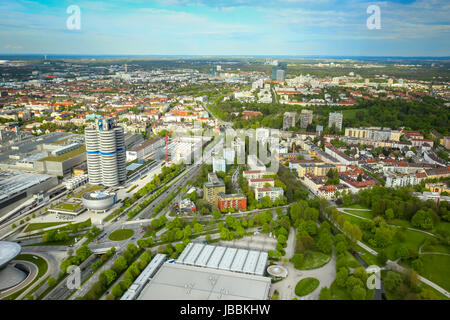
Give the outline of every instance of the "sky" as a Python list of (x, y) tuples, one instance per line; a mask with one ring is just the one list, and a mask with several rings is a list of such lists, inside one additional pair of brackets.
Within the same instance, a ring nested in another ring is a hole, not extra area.
[[(27, 0), (1, 0), (0, 5), (0, 54), (134, 55), (312, 55), (335, 56), (450, 56), (450, 0), (406, 0), (384, 1), (349, 0), (155, 0), (104, 1)], [(368, 29), (367, 20), (373, 15), (373, 11), (367, 12), (369, 5), (376, 5), (380, 10), (380, 29)], [(68, 28), (67, 22), (74, 21), (74, 11), (66, 11), (72, 4), (80, 9), (79, 29)]]

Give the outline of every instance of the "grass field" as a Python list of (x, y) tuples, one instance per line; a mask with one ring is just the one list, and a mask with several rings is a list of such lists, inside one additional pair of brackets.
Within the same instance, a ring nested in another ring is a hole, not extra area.
[(408, 230), (404, 230), (403, 233), (405, 236), (405, 241), (402, 242), (395, 237), (393, 238), (392, 243), (386, 250), (387, 255), (390, 260), (395, 260), (395, 251), (398, 245), (404, 245), (408, 248), (418, 252), (419, 248), (427, 238), (432, 239), (433, 237), (424, 233), (418, 231)]
[(374, 218), (373, 217), (372, 211), (368, 211), (356, 210), (346, 209), (345, 212), (362, 217), (363, 218), (370, 219)]
[(295, 289), (295, 294), (300, 297), (305, 296), (312, 292), (319, 286), (320, 282), (319, 280), (315, 278), (309, 277), (310, 278), (305, 278), (299, 281), (296, 286)]
[(446, 290), (450, 292), (450, 278), (448, 275), (450, 268), (450, 256), (440, 255), (420, 255), (423, 262), (423, 271), (419, 274), (431, 281), (434, 282)]
[(434, 245), (429, 244), (422, 247), (422, 252), (438, 252), (450, 254), (450, 247), (442, 244), (438, 244)]
[(81, 205), (77, 203), (62, 203), (60, 204), (53, 209), (59, 210), (57, 209), (61, 210), (75, 212), (81, 207)]
[[(445, 300), (449, 300), (445, 295), (426, 284), (422, 282), (419, 283), (419, 288), (428, 289), (432, 290), (440, 299)], [(385, 295), (387, 300), (398, 300), (399, 298), (396, 294), (395, 292), (390, 291), (385, 288)], [(381, 278), (382, 280), (386, 277), (387, 271), (388, 270), (382, 270), (381, 273)]]
[(122, 241), (127, 239), (133, 236), (134, 235), (134, 231), (130, 229), (120, 229), (113, 232), (109, 235), (109, 239), (113, 241)]
[(307, 251), (304, 255), (304, 262), (300, 270), (306, 270), (313, 269), (321, 267), (327, 263), (331, 260), (331, 255), (328, 255), (318, 251), (314, 251), (310, 250), (311, 251)]
[(449, 236), (450, 234), (450, 222), (440, 222), (435, 228), (433, 231), (435, 232), (433, 233), (443, 234), (441, 235)]
[(342, 206), (340, 207), (346, 208), (361, 209), (370, 209), (370, 208), (363, 206), (359, 204), (351, 204), (353, 205), (346, 206)]
[(22, 231), (25, 232), (29, 232), (42, 229), (59, 225), (63, 224), (67, 224), (69, 222), (50, 222), (46, 223), (34, 223), (28, 224), (26, 228)]
[(75, 239), (76, 237), (78, 241), (82, 236), (83, 235), (78, 235), (80, 236), (69, 236), (69, 239), (65, 241), (44, 242), (43, 242), (25, 245), (23, 245), (24, 247), (35, 246), (64, 246), (71, 245), (75, 244)]
[(85, 188), (81, 191), (73, 196), (73, 197), (77, 198), (81, 198), (82, 194), (87, 193), (85, 192), (90, 192), (98, 190), (102, 190), (103, 188), (102, 186), (98, 185), (93, 185)]
[(407, 228), (412, 227), (409, 221), (398, 219), (393, 219), (386, 222), (389, 224), (390, 224), (398, 226)]
[(344, 118), (345, 116), (345, 119), (354, 119), (356, 116), (356, 112), (357, 112), (365, 109), (351, 109), (349, 110), (343, 110), (342, 113)]
[(346, 251), (344, 258), (345, 264), (346, 265), (352, 268), (356, 268), (361, 266), (361, 264), (356, 259), (350, 252)]

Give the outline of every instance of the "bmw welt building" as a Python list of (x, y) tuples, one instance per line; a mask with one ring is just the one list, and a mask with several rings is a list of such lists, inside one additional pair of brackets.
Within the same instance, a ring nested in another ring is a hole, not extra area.
[(89, 182), (90, 184), (100, 184), (108, 187), (118, 185), (126, 181), (126, 155), (124, 135), (124, 129), (116, 125), (111, 118), (95, 119), (95, 126), (85, 129), (85, 136)]

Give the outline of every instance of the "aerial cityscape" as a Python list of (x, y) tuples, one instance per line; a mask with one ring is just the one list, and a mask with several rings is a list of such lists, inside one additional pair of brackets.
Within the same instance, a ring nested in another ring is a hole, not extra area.
[[(250, 1), (147, 1), (89, 2), (13, 1), (0, 4), (1, 31), (0, 64), (0, 300), (238, 300), (450, 300), (450, 36), (450, 7), (443, 1), (387, 1), (383, 4), (360, 1), (327, 2), (267, 1), (266, 6)], [(182, 315), (245, 314), (248, 310), (238, 304), (217, 310), (187, 305), (176, 312)], [(407, 37), (406, 20), (396, 21), (398, 10), (409, 13), (416, 26), (414, 37)], [(268, 314), (270, 305), (253, 305), (252, 314)], [(287, 41), (295, 26), (308, 33)], [(288, 25), (291, 11), (304, 16)], [(334, 23), (321, 19), (336, 12)], [(152, 32), (138, 32), (140, 22)], [(145, 19), (145, 13), (154, 18), (155, 25)], [(23, 17), (33, 26), (18, 24)], [(110, 17), (109, 28), (101, 24)], [(268, 17), (274, 8), (282, 8)]]

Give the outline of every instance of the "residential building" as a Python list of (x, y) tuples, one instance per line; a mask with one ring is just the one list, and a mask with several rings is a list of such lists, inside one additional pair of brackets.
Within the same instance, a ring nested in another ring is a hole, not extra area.
[(262, 170), (250, 170), (248, 171), (243, 171), (243, 177), (248, 180), (249, 179), (259, 179), (263, 177), (263, 175), (267, 174), (267, 172)]
[(226, 189), (223, 180), (217, 177), (216, 173), (209, 173), (208, 176), (208, 182), (205, 182), (203, 188), (203, 199), (207, 201), (213, 208), (217, 208), (218, 204), (218, 194), (221, 193), (225, 193)]
[(275, 200), (280, 198), (283, 197), (284, 193), (283, 188), (279, 187), (264, 187), (262, 188), (256, 188), (255, 191), (255, 198), (258, 202), (262, 198), (267, 196), (268, 197), (269, 197), (271, 201), (275, 201)]
[(220, 211), (232, 208), (236, 210), (246, 210), (247, 208), (247, 197), (243, 194), (231, 194), (219, 193), (218, 196), (218, 207)]
[(261, 188), (266, 187), (267, 183), (268, 184), (272, 187), (274, 187), (274, 179), (272, 178), (261, 178), (259, 179), (249, 179), (248, 182), (249, 187), (254, 188)]
[(343, 114), (340, 112), (333, 112), (329, 113), (329, 120), (328, 125), (331, 129), (334, 126), (338, 131), (342, 130)]
[(295, 112), (285, 112), (283, 118), (283, 130), (287, 130), (291, 128), (291, 127), (295, 127), (295, 126), (297, 119), (297, 113)]
[(217, 172), (219, 171), (226, 172), (226, 164), (225, 159), (221, 158), (214, 157), (212, 161), (213, 168), (213, 172)]
[(306, 129), (312, 122), (313, 118), (313, 111), (308, 109), (302, 109), (300, 116), (300, 126), (302, 129)]

